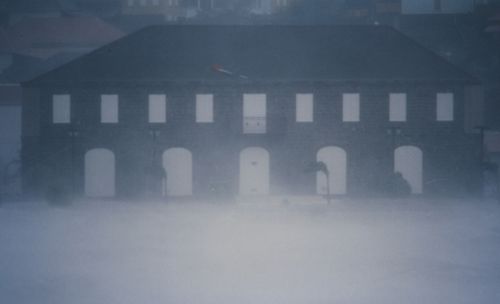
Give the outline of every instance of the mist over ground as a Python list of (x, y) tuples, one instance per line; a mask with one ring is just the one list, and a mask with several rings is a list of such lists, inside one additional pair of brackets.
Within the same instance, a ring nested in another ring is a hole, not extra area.
[(399, 200), (336, 200), (329, 206), (319, 201), (284, 204), (263, 202), (235, 204), (165, 203), (81, 202), (65, 208), (54, 208), (39, 204), (4, 204), (0, 209), (0, 303), (36, 303), (40, 304), (81, 303), (322, 303), (498, 303), (500, 299), (500, 205), (496, 202), (403, 199)]

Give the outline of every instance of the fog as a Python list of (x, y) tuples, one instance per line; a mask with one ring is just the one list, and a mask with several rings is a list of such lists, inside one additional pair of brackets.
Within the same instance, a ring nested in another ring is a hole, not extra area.
[[(500, 141), (487, 134), (499, 128), (500, 39), (498, 19), (476, 0), (352, 1), (348, 0), (280, 1), (126, 1), (66, 0), (45, 2), (0, 0), (1, 63), (0, 82), (24, 86), (23, 99), (7, 100), (0, 91), (0, 303), (36, 304), (174, 304), (423, 303), (427, 304), (500, 303), (500, 191), (498, 170), (500, 148), (488, 149)], [(17, 32), (12, 29), (32, 19), (42, 21), (39, 35), (30, 30)], [(69, 39), (84, 33), (104, 39), (100, 42)], [(9, 45), (21, 36), (26, 44)], [(82, 22), (74, 33), (69, 25)]]
[(214, 303), (495, 303), (499, 301), (500, 239), (500, 206), (495, 202), (402, 199), (398, 200), (335, 200), (329, 206), (320, 200), (303, 198), (286, 204), (279, 201), (247, 201), (234, 204), (212, 203), (114, 203), (105, 201), (81, 202), (67, 208), (53, 208), (39, 203), (5, 204), (0, 210), (0, 303), (9, 303)]

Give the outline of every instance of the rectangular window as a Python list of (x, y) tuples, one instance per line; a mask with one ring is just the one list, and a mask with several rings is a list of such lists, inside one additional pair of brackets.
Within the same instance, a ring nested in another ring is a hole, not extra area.
[(343, 121), (346, 122), (356, 122), (360, 121), (360, 95), (357, 93), (352, 93), (348, 94), (343, 94)]
[(101, 95), (101, 123), (118, 123), (118, 95)]
[(213, 95), (211, 94), (197, 94), (196, 97), (196, 122), (201, 123), (211, 123), (214, 121), (213, 108)]
[(405, 122), (407, 119), (407, 97), (405, 93), (391, 93), (390, 95), (389, 108), (389, 120), (392, 122)]
[(244, 94), (243, 99), (243, 132), (246, 134), (262, 134), (266, 133), (266, 94)]
[(70, 95), (64, 94), (66, 95), (53, 95), (52, 100), (53, 123), (70, 123), (71, 117), (71, 108)]
[(437, 121), (453, 121), (454, 119), (454, 97), (452, 93), (438, 93), (437, 96), (436, 100), (437, 104), (436, 105), (436, 109)]
[(148, 114), (149, 120), (148, 118), (149, 123), (165, 123), (166, 121), (166, 96), (162, 94), (150, 94), (148, 100), (148, 108), (149, 116)]
[(296, 121), (299, 122), (313, 122), (313, 94), (296, 94)]

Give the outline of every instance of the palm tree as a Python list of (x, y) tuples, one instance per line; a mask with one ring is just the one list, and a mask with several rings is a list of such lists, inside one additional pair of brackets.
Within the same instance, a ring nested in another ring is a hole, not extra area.
[(327, 190), (326, 198), (328, 205), (331, 201), (330, 180), (330, 174), (327, 165), (322, 161), (313, 161), (308, 164), (307, 169), (306, 171), (311, 172), (321, 172), (325, 174), (326, 178)]

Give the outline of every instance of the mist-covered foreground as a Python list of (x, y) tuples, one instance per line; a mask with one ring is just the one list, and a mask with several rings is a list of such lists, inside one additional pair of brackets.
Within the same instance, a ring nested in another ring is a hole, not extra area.
[(330, 206), (319, 204), (264, 204), (136, 203), (82, 202), (69, 208), (51, 208), (41, 204), (6, 204), (0, 207), (0, 303), (72, 304), (77, 303), (135, 304), (168, 303), (202, 304), (207, 303), (371, 303), (500, 303), (500, 204), (493, 202), (440, 201), (336, 201)]

